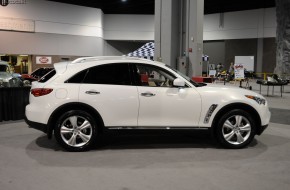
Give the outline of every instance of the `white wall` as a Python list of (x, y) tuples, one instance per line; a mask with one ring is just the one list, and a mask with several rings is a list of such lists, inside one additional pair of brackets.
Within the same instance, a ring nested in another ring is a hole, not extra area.
[(100, 9), (84, 7), (41, 0), (26, 0), (26, 4), (10, 4), (6, 7), (0, 6), (0, 17), (5, 18), (26, 19), (30, 20), (35, 21), (35, 32), (62, 34), (75, 35), (88, 36), (103, 37), (103, 14)]
[[(72, 5), (41, 0), (26, 0), (26, 4), (10, 4), (6, 7), (0, 6), (0, 18), (27, 19), (35, 22), (35, 33), (11, 32), (0, 31), (2, 45), (4, 41), (8, 44), (0, 47), (0, 53), (24, 53), (39, 54), (39, 52), (46, 52), (46, 54), (62, 54), (66, 53), (69, 55), (109, 55), (122, 54), (103, 40), (123, 40), (154, 41), (155, 24), (154, 15), (104, 15), (100, 9)], [(275, 37), (276, 33), (276, 23), (275, 8), (261, 9), (245, 11), (224, 13), (224, 23), (223, 27), (219, 27), (219, 14), (204, 15), (204, 36), (203, 40), (214, 40), (235, 39)], [(26, 39), (18, 37), (26, 35)]]
[(269, 8), (265, 9), (260, 9), (243, 11), (233, 12), (224, 13), (224, 21), (223, 26), (220, 26), (220, 14), (215, 14), (205, 15), (204, 20), (204, 40), (212, 40), (235, 39), (259, 38), (276, 37), (276, 17), (275, 8)]
[(114, 55), (121, 55), (122, 53), (103, 40), (103, 21), (104, 17), (103, 12), (99, 9), (72, 5), (41, 0), (26, 0), (26, 4), (10, 4), (6, 7), (0, 6), (0, 18), (16, 19), (33, 21), (35, 24), (35, 32), (30, 33), (20, 32), (0, 31), (0, 39), (1, 43), (0, 48), (0, 54), (31, 54), (54, 55), (72, 55), (81, 56)]
[(14, 32), (0, 31), (0, 39), (1, 43), (0, 48), (0, 54), (27, 54), (58, 55), (73, 55), (80, 56), (99, 55), (103, 55), (104, 49), (103, 39), (98, 37), (79, 36), (73, 35), (54, 34), (44, 33), (36, 33)]
[(104, 39), (107, 40), (145, 40), (147, 41), (154, 40), (154, 15), (122, 15), (106, 14), (104, 18)]
[[(224, 13), (224, 22), (222, 27), (220, 27), (220, 14), (214, 14), (204, 15), (203, 36), (203, 40), (214, 40), (237, 39), (259, 38), (276, 37), (276, 15), (275, 8), (268, 8), (266, 9), (260, 9), (243, 11), (233, 12)], [(107, 40), (154, 40), (154, 15), (104, 15), (104, 38)]]

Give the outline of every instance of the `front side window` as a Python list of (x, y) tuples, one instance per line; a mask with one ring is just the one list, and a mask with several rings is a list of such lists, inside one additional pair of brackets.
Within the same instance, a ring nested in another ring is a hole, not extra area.
[(183, 78), (192, 84), (197, 87), (201, 87), (207, 85), (203, 83), (197, 83), (194, 81), (192, 79), (181, 72), (167, 65), (165, 66), (167, 67), (171, 70), (176, 72)]
[(129, 64), (124, 63), (121, 63), (117, 64), (107, 64), (94, 67), (90, 68), (86, 74), (85, 79), (84, 77), (83, 83), (92, 84), (99, 84), (118, 85), (132, 85), (131, 76), (130, 78)]
[(160, 68), (156, 66), (140, 64), (138, 64), (136, 65), (137, 69), (137, 74), (139, 79), (139, 83), (141, 86), (158, 87), (171, 87), (173, 86), (173, 82), (176, 77), (172, 74), (164, 69)]

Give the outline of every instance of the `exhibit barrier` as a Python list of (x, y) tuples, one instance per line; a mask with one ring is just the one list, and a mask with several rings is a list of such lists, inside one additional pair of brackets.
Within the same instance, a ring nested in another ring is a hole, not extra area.
[(30, 87), (12, 87), (8, 88), (0, 88), (0, 122), (4, 121), (25, 119), (24, 118), (25, 114), (25, 107), (29, 102), (29, 97)]
[(264, 72), (260, 73), (254, 73), (257, 75), (255, 76), (264, 80), (267, 80), (267, 76), (271, 76), (275, 73), (269, 73)]
[[(267, 80), (268, 75), (269, 76), (271, 76), (275, 73), (269, 73), (263, 72), (265, 73), (261, 72), (263, 73), (255, 73), (257, 77), (262, 79)], [(289, 79), (290, 77), (290, 75), (288, 74), (283, 74), (278, 76), (281, 78), (284, 79)]]

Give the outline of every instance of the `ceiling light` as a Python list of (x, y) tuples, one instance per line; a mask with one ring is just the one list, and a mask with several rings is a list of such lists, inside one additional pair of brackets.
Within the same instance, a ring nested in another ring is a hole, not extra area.
[(120, 0), (123, 2), (127, 2), (127, 0)]

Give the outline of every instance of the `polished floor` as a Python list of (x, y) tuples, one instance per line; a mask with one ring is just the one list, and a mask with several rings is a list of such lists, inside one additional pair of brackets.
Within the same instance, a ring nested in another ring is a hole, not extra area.
[[(272, 116), (270, 126), (261, 136), (257, 136), (253, 143), (247, 148), (239, 150), (226, 150), (215, 145), (210, 138), (209, 134), (206, 130), (185, 132), (181, 131), (145, 131), (132, 131), (128, 133), (120, 132), (112, 132), (104, 137), (100, 146), (88, 152), (76, 153), (65, 152), (56, 144), (55, 140), (49, 140), (42, 133), (28, 127), (23, 121), (5, 122), (0, 123), (0, 190), (45, 190), (49, 189), (68, 190), (76, 189), (105, 190), (189, 190), (197, 189), (234, 190), (244, 189), (263, 190), (290, 190), (290, 85), (285, 87), (282, 99), (277, 89), (273, 95), (266, 97), (271, 108)], [(259, 87), (253, 83), (253, 91), (259, 91)], [(262, 95), (266, 90), (262, 89)]]

